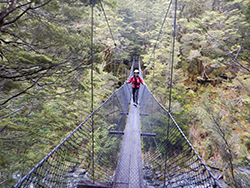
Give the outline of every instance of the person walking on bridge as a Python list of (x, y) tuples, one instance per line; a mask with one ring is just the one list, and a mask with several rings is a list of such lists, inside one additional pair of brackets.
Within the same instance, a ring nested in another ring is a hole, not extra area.
[(130, 80), (126, 82), (127, 84), (132, 82), (132, 88), (133, 100), (134, 106), (137, 106), (138, 104), (138, 97), (140, 85), (140, 82), (143, 86), (144, 84), (142, 79), (139, 75), (139, 70), (135, 69), (134, 71), (134, 75), (130, 77), (132, 78), (128, 79)]

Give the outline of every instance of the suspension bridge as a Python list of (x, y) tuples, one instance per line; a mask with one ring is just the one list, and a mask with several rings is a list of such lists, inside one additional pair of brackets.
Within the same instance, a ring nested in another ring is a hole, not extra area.
[[(99, 107), (91, 113), (85, 121), (84, 121), (39, 163), (14, 186), (14, 188), (20, 188), (47, 187), (51, 188), (58, 187), (76, 188), (91, 187), (135, 188), (164, 187), (202, 187), (206, 188), (213, 187), (221, 187), (219, 183), (189, 141), (169, 111), (163, 107), (145, 85), (141, 85), (139, 93), (139, 107), (134, 107), (131, 103), (131, 86), (125, 83), (117, 90)], [(137, 68), (141, 71), (139, 62), (134, 61), (131, 70), (131, 76), (133, 73), (133, 69)]]
[[(172, 59), (169, 104), (169, 110), (165, 109), (158, 101), (146, 85), (141, 85), (139, 93), (139, 103), (138, 107), (133, 107), (131, 100), (131, 85), (125, 84), (113, 92), (111, 96), (101, 105), (97, 109), (93, 110), (93, 64), (94, 60), (93, 45), (93, 8), (94, 4), (92, 0), (91, 50), (92, 62), (91, 72), (92, 94), (92, 113), (54, 149), (28, 173), (18, 181), (18, 183), (12, 188), (34, 188), (38, 187), (59, 188), (85, 188), (89, 187), (110, 188), (150, 188), (154, 187), (175, 188), (179, 187), (186, 188), (192, 188), (196, 187), (203, 188), (222, 187), (216, 178), (196, 151), (182, 130), (173, 117), (170, 110), (173, 66), (175, 40), (173, 40)], [(140, 59), (133, 60), (128, 80), (132, 75), (134, 69), (139, 69), (141, 78), (143, 74), (140, 63)], [(116, 49), (116, 44), (103, 7), (101, 1), (99, 0), (103, 12)], [(154, 52), (172, 1), (171, 0), (153, 50)], [(175, 39), (177, 0), (175, 0), (174, 30), (173, 37)], [(232, 58), (236, 63), (238, 62)]]

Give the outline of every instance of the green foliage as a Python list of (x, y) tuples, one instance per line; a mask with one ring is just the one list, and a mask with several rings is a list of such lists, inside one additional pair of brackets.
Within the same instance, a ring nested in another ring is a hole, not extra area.
[[(1, 30), (1, 47), (0, 49), (2, 69), (0, 71), (1, 92), (0, 131), (1, 135), (0, 142), (1, 155), (0, 156), (1, 182), (10, 187), (16, 183), (19, 176), (23, 176), (31, 169), (57, 145), (77, 126), (84, 120), (91, 111), (90, 104), (91, 100), (90, 57), (90, 29), (91, 25), (90, 18), (90, 7), (85, 6), (87, 2), (83, 1), (64, 1), (52, 0), (49, 4), (28, 12), (18, 19), (14, 24), (6, 26)], [(94, 100), (94, 108), (96, 108), (112, 93), (113, 77), (103, 71), (100, 65), (102, 60), (102, 52), (105, 46), (97, 40), (95, 43)], [(4, 21), (6, 23), (18, 15), (18, 10), (9, 15)], [(41, 5), (41, 1), (37, 1), (31, 6)], [(20, 5), (25, 1), (19, 1)], [(112, 1), (114, 6), (116, 1)]]
[[(0, 99), (1, 105), (0, 118), (0, 167), (1, 175), (0, 182), (4, 182), (8, 187), (13, 185), (17, 182), (16, 174), (23, 176), (75, 128), (91, 111), (91, 94), (90, 63), (91, 55), (90, 51), (91, 11), (90, 1), (84, 0), (53, 0), (49, 3), (36, 9), (29, 10), (19, 18), (15, 20), (28, 6), (34, 7), (42, 5), (43, 1), (28, 1), (20, 0), (19, 4), (29, 3), (21, 9), (17, 9), (8, 14), (5, 19), (0, 18), (1, 35), (0, 56), (1, 65), (0, 74)], [(221, 147), (227, 140), (231, 149), (233, 163), (239, 165), (247, 164), (249, 160), (249, 134), (246, 130), (249, 126), (250, 107), (249, 96), (249, 73), (231, 63), (231, 59), (222, 48), (224, 48), (243, 65), (249, 68), (249, 46), (250, 4), (249, 0), (235, 0), (229, 1), (179, 0), (178, 5), (178, 11), (171, 107), (173, 115), (184, 132), (189, 135), (195, 145), (207, 160), (219, 155), (218, 159), (224, 164), (229, 159), (226, 151), (214, 147), (213, 140)], [(126, 70), (130, 65), (131, 60), (134, 55), (141, 55), (142, 62), (146, 68), (145, 82), (160, 102), (168, 109), (169, 105), (170, 70), (171, 64), (173, 21), (173, 8), (169, 13), (158, 42), (157, 37), (160, 28), (169, 2), (157, 0), (153, 1), (104, 0), (103, 5), (117, 45), (116, 51), (99, 2), (95, 5), (94, 12), (95, 31), (94, 36), (94, 55), (95, 59), (94, 72), (94, 108), (98, 107), (110, 94), (113, 89), (113, 75), (117, 75), (116, 81), (123, 83), (127, 76)], [(221, 114), (215, 120), (219, 122), (225, 135), (225, 141), (214, 129), (214, 121), (210, 114)], [(163, 141), (166, 135), (163, 127), (155, 127), (157, 135), (161, 133)], [(106, 134), (108, 130), (101, 127), (97, 127), (99, 138)], [(9, 5), (7, 1), (0, 4), (1, 10), (5, 10)], [(160, 124), (166, 124), (166, 119), (154, 119)], [(111, 144), (106, 147), (110, 151), (116, 147)], [(193, 134), (190, 127), (196, 130), (198, 134)], [(99, 152), (103, 149), (99, 147), (95, 149)], [(151, 54), (156, 42), (155, 52)], [(111, 143), (117, 141), (112, 137)], [(219, 45), (211, 36), (220, 42)], [(117, 61), (114, 68), (115, 56)], [(226, 101), (220, 103), (221, 98)], [(195, 143), (198, 139), (200, 144)], [(12, 23), (7, 23), (16, 20)]]
[[(249, 134), (247, 130), (249, 126), (249, 107), (248, 103), (249, 93), (249, 72), (239, 68), (231, 64), (232, 60), (222, 48), (224, 48), (244, 66), (249, 68), (250, 64), (245, 62), (249, 55), (249, 51), (247, 46), (249, 42), (249, 33), (247, 30), (249, 23), (246, 19), (249, 15), (246, 14), (248, 8), (249, 1), (198, 1), (192, 2), (186, 1), (179, 1), (178, 8), (178, 21), (176, 52), (175, 56), (173, 82), (172, 95), (172, 112), (178, 124), (189, 133), (191, 139), (194, 145), (205, 160), (218, 160), (224, 165), (231, 161), (231, 170), (226, 170), (228, 183), (231, 182), (232, 187), (238, 180), (231, 174), (237, 172), (234, 169), (235, 165), (244, 163), (246, 156), (250, 157), (250, 152), (249, 147), (247, 150)], [(143, 55), (143, 61), (148, 62), (145, 80), (151, 90), (160, 102), (168, 109), (169, 83), (170, 73), (169, 69), (171, 46), (171, 33), (166, 28), (162, 37), (163, 40), (158, 45), (154, 54), (147, 54)], [(215, 121), (219, 123), (222, 133), (215, 128)], [(151, 45), (156, 41), (151, 39)], [(211, 114), (215, 114), (214, 119), (212, 118)], [(171, 23), (171, 18), (166, 21)], [(228, 149), (232, 151), (228, 155)], [(228, 143), (227, 148), (224, 143)]]

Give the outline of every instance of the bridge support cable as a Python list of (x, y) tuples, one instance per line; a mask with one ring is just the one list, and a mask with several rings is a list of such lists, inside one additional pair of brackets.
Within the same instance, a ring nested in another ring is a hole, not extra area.
[[(91, 0), (91, 111), (92, 113), (94, 109), (93, 105), (94, 101), (94, 88), (93, 77), (94, 61), (94, 56), (93, 41), (93, 37), (94, 29), (93, 31), (94, 23), (94, 16), (93, 14), (94, 10), (95, 0)], [(91, 117), (91, 126), (92, 132), (91, 130), (92, 140), (92, 160), (92, 170), (93, 184), (94, 182), (94, 173), (95, 175), (94, 168), (94, 120), (92, 115)]]
[[(136, 187), (143, 187), (149, 185), (171, 187), (221, 187), (219, 183), (193, 147), (169, 111), (163, 107), (145, 85), (141, 86), (139, 94), (140, 108), (131, 106), (128, 114), (129, 101), (131, 100), (131, 88), (126, 84), (114, 92), (100, 107), (93, 111), (87, 119), (83, 122), (71, 133), (37, 165), (14, 186), (14, 188), (25, 187), (33, 187), (37, 186), (44, 187), (92, 187), (96, 186), (103, 187)], [(92, 130), (95, 129), (94, 140), (94, 153), (92, 150)], [(139, 62), (134, 61), (134, 67), (141, 64)], [(144, 157), (142, 159), (141, 144), (143, 145), (143, 153)], [(123, 136), (124, 127), (127, 119), (127, 125)], [(112, 132), (120, 133), (110, 135)], [(143, 142), (141, 143), (141, 136), (143, 136)], [(120, 148), (122, 139), (122, 148)]]
[[(99, 107), (90, 114), (86, 120), (85, 120), (39, 163), (34, 168), (18, 181), (14, 188), (26, 188), (38, 185), (42, 187), (64, 187), (72, 185), (76, 187), (79, 183), (80, 179), (83, 184), (87, 182), (88, 185), (93, 185), (100, 184), (100, 181), (112, 183), (116, 168), (116, 163), (113, 161), (118, 161), (118, 154), (120, 150), (122, 135), (114, 135), (110, 138), (109, 131), (115, 130), (118, 131), (123, 131), (124, 129), (127, 115), (120, 112), (128, 112), (128, 108), (131, 95), (129, 88), (125, 85), (117, 90)], [(92, 125), (95, 131), (94, 138), (95, 144), (94, 151), (95, 155), (93, 157), (92, 144)], [(96, 170), (93, 177), (92, 169)], [(96, 182), (93, 184), (94, 177)]]
[[(143, 141), (143, 152), (145, 156), (143, 157), (144, 169), (151, 174), (157, 173), (158, 181), (155, 183), (160, 186), (169, 187), (201, 186), (206, 187), (222, 187), (191, 144), (179, 126), (174, 119), (169, 110), (166, 110), (156, 99), (146, 86), (142, 85), (141, 88), (143, 91), (139, 97), (141, 114), (150, 114), (147, 116), (141, 116), (141, 126), (143, 132), (152, 132), (156, 133), (156, 137), (146, 137)], [(154, 176), (146, 178), (146, 182), (152, 185), (152, 181), (154, 181)], [(177, 9), (177, 0), (175, 0), (175, 12)], [(173, 63), (174, 51), (174, 42), (173, 47), (172, 61)], [(171, 102), (168, 108), (171, 109)], [(173, 42), (175, 39), (175, 34), (173, 37)], [(160, 156), (156, 154), (160, 152)], [(147, 156), (153, 156), (148, 158)]]
[[(100, 165), (104, 166), (103, 161), (101, 161), (101, 159), (106, 149), (111, 145), (110, 143), (113, 137), (113, 135), (111, 135), (106, 143), (102, 151), (99, 155), (97, 159), (94, 164), (94, 168), (98, 163), (99, 167)], [(125, 129), (124, 128), (124, 127), (126, 120), (125, 113), (119, 120), (116, 127), (115, 128), (116, 131), (109, 131), (110, 134), (114, 134), (114, 132), (122, 132), (121, 130)], [(119, 137), (115, 137), (118, 138), (121, 142), (121, 136), (117, 136)], [(109, 181), (112, 182), (112, 178), (108, 177), (106, 178), (111, 180)], [(119, 142), (118, 146), (115, 148), (119, 148), (120, 142)]]
[(113, 72), (114, 78), (114, 92), (116, 88), (116, 78), (115, 80), (116, 74), (116, 67), (117, 53), (117, 47), (115, 43), (115, 54), (114, 67), (114, 74)]
[[(156, 41), (154, 45), (153, 44), (153, 49), (150, 56), (149, 60), (150, 61), (146, 64), (149, 65), (152, 59), (152, 56), (155, 52), (155, 50), (157, 46), (157, 44), (160, 38), (161, 32), (162, 34), (163, 27), (166, 21), (167, 16), (171, 6), (172, 2), (172, 0), (170, 0), (167, 10), (165, 14), (164, 19), (161, 26), (159, 33), (158, 33)], [(144, 69), (143, 73), (144, 75), (147, 68), (148, 70), (148, 66)]]
[(114, 43), (114, 46), (116, 46), (116, 44), (112, 31), (107, 18), (106, 13), (101, 0), (99, 0), (101, 7), (102, 10), (107, 24), (109, 31), (111, 35), (111, 37)]
[(172, 90), (173, 74), (174, 57), (175, 44), (176, 32), (176, 22), (177, 6), (177, 0), (175, 0), (174, 18), (173, 35), (172, 51), (171, 69), (170, 78), (169, 98), (169, 112), (171, 112), (171, 102)]
[(109, 24), (109, 22), (107, 18), (105, 10), (103, 6), (103, 4), (101, 0), (99, 0), (101, 7), (102, 10), (107, 24), (110, 34), (114, 44), (115, 52), (114, 68), (114, 73), (113, 71), (114, 79), (114, 92), (116, 88), (116, 78), (115, 80), (116, 72), (116, 68), (117, 52), (117, 45), (114, 38), (111, 28)]
[(155, 83), (155, 69), (154, 71), (155, 67), (156, 56), (154, 51), (154, 59), (152, 69), (153, 73), (152, 78), (153, 76), (153, 81), (152, 92), (154, 95)]
[[(169, 94), (169, 112), (171, 112), (171, 108), (172, 90), (173, 74), (174, 56), (175, 45), (176, 31), (176, 24), (177, 6), (177, 0), (175, 0), (174, 11), (174, 16), (173, 33), (172, 51), (171, 65), (170, 76)], [(170, 179), (169, 172), (170, 170), (168, 168), (167, 162), (169, 159), (169, 155), (166, 155), (164, 163), (165, 172), (164, 175), (164, 188), (166, 185), (166, 179), (168, 180)], [(170, 117), (168, 114), (167, 133), (167, 140), (169, 140), (170, 128)], [(168, 183), (171, 187), (172, 186), (172, 182), (170, 181), (168, 181)]]
[[(145, 169), (152, 174), (152, 177), (147, 177), (146, 182), (151, 185), (153, 180), (156, 183), (166, 187), (187, 187), (191, 186), (216, 187), (221, 187), (221, 186), (210, 170), (193, 147), (179, 126), (174, 119), (171, 113), (160, 104), (146, 86), (142, 86), (144, 91), (140, 97), (141, 113), (148, 114), (150, 116), (141, 116), (141, 124), (143, 132), (152, 132), (156, 133), (156, 137), (147, 137), (143, 142), (143, 153), (149, 157), (144, 156), (143, 159), (148, 161), (143, 161)], [(165, 164), (162, 163), (160, 157), (157, 158), (149, 156), (157, 156), (158, 150), (160, 152)], [(154, 180), (155, 173), (157, 175), (158, 181)], [(154, 103), (153, 107), (147, 105)], [(156, 140), (158, 147), (154, 145)], [(150, 127), (145, 125), (150, 124)]]

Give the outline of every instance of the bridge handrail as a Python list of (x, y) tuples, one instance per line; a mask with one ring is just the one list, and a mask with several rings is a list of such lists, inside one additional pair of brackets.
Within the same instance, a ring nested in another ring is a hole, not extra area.
[(157, 103), (163, 110), (167, 112), (169, 116), (174, 123), (177, 128), (180, 132), (189, 145), (196, 155), (201, 162), (204, 166), (211, 176), (215, 181), (217, 185), (221, 188), (222, 188), (221, 184), (218, 181), (214, 176), (210, 169), (207, 166), (203, 160), (195, 149), (190, 142), (184, 133), (175, 120), (170, 112), (159, 102), (153, 94), (148, 88), (147, 86), (143, 86), (146, 87), (148, 91), (152, 96)]
[(81, 128), (81, 126), (87, 122), (89, 118), (91, 118), (92, 115), (108, 102), (117, 92), (125, 87), (125, 84), (118, 89), (113, 92), (108, 99), (92, 112), (84, 121), (69, 134), (62, 142), (58, 145), (45, 157), (34, 167), (22, 178), (19, 180), (17, 184), (12, 187), (15, 188), (17, 187), (27, 178), (39, 167), (50, 157), (51, 157), (53, 153), (65, 143), (77, 130)]

